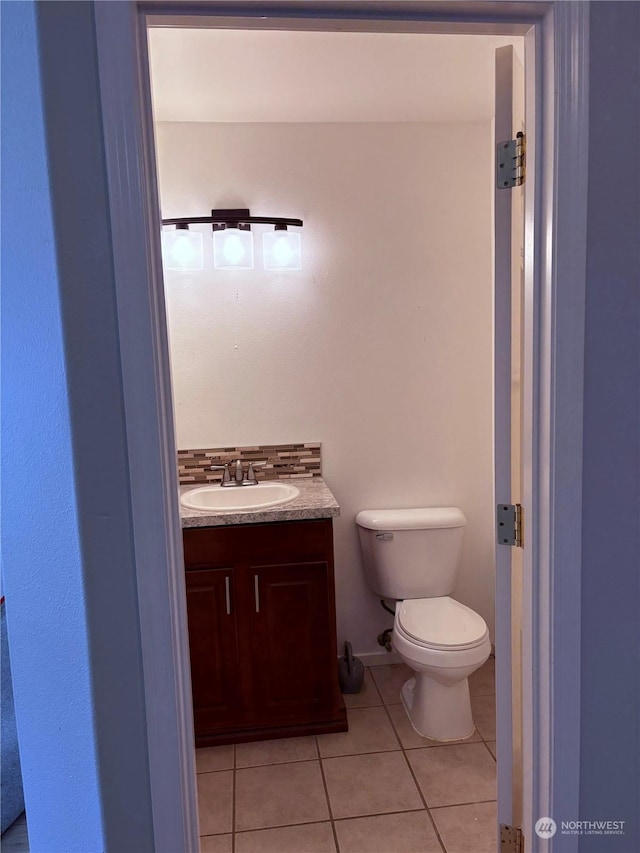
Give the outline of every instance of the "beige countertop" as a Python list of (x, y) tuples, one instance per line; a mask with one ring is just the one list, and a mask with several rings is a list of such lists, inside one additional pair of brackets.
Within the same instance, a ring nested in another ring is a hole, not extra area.
[[(183, 528), (219, 526), (328, 518), (339, 516), (340, 508), (333, 495), (322, 478), (288, 478), (272, 482), (282, 482), (296, 487), (300, 493), (295, 499), (279, 506), (239, 511), (197, 510), (185, 507), (180, 503), (181, 524)], [(180, 485), (180, 495), (198, 488), (202, 488), (203, 484)], [(213, 488), (222, 488), (214, 484)]]

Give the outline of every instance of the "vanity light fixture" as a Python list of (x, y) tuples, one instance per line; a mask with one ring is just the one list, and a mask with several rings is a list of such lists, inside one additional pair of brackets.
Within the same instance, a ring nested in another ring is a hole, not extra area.
[(188, 224), (179, 224), (174, 231), (162, 231), (162, 251), (165, 268), (170, 270), (187, 271), (195, 271), (204, 269), (203, 235), (199, 232), (190, 232)]
[(274, 271), (297, 270), (302, 269), (301, 245), (301, 237), (299, 233), (287, 231), (287, 225), (276, 225), (274, 232), (264, 232), (263, 237), (263, 261), (265, 269)]
[[(162, 219), (162, 225), (176, 225), (176, 231), (162, 233), (165, 269), (194, 270), (203, 269), (202, 233), (188, 231), (190, 224), (211, 224), (213, 229), (214, 268), (229, 270), (251, 269), (254, 265), (252, 224), (275, 225), (275, 231), (263, 234), (264, 268), (271, 271), (301, 270), (301, 238), (299, 233), (287, 231), (288, 226), (303, 227), (302, 219), (251, 216), (250, 209), (213, 209), (210, 217), (197, 217)], [(199, 266), (195, 266), (196, 243), (180, 243), (177, 234), (200, 238)]]
[(250, 228), (218, 226), (214, 224), (213, 238), (214, 254), (214, 269), (250, 269), (254, 268), (253, 235)]

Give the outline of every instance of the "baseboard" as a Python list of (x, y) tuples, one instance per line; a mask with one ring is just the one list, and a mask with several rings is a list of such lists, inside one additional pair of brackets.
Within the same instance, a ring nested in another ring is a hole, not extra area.
[[(392, 650), (391, 652), (365, 653), (354, 655), (360, 660), (361, 660), (365, 667), (386, 665), (402, 663), (402, 661), (398, 653)], [(495, 656), (495, 645), (491, 644), (491, 655)]]
[(389, 652), (369, 653), (357, 654), (356, 657), (361, 660), (365, 667), (387, 665), (401, 663), (400, 655), (394, 651)]
[[(389, 652), (371, 653), (365, 653), (354, 655), (360, 660), (361, 660), (365, 667), (386, 665), (402, 663), (402, 661), (398, 653), (394, 651)], [(491, 650), (491, 655), (495, 657), (495, 645), (492, 643)]]

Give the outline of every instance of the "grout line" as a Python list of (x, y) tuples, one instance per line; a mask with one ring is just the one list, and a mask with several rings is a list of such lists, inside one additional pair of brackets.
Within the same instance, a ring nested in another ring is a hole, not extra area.
[(368, 667), (373, 683), (380, 698), (382, 705), (385, 706), (384, 698), (383, 698), (381, 689), (373, 672), (371, 667)]
[[(474, 720), (475, 731), (478, 735), (485, 746), (488, 740), (492, 741), (497, 739), (495, 738), (490, 738), (488, 739), (484, 737)], [(495, 704), (495, 693), (485, 695), (489, 696), (494, 696), (494, 706)]]
[[(412, 815), (424, 811), (436, 811), (447, 808), (456, 808), (466, 806), (481, 804), (490, 804), (498, 801), (494, 799), (470, 802), (446, 804), (419, 809), (401, 809), (388, 812), (360, 814), (341, 817), (336, 817), (329, 819), (325, 818), (316, 820), (292, 824), (279, 824), (235, 831), (238, 835), (268, 830), (302, 826), (323, 824), (329, 822), (334, 823), (338, 823), (370, 817), (383, 817), (400, 814)], [(224, 831), (219, 833), (209, 833), (200, 837), (216, 837), (232, 834)]]
[(480, 804), (497, 803), (497, 799), (493, 799), (474, 801), (470, 802), (458, 803), (444, 804), (436, 806), (431, 807), (432, 810), (437, 810), (445, 808), (455, 808), (465, 806)]
[[(324, 824), (331, 821), (334, 824), (371, 817), (383, 817), (401, 814), (409, 815), (448, 808), (455, 808), (472, 805), (493, 803), (498, 801), (494, 800), (482, 800), (473, 802), (457, 803), (435, 806), (428, 808), (401, 809), (387, 812), (359, 814), (342, 817), (335, 817), (329, 820), (325, 818), (317, 820), (303, 822), (292, 824), (280, 824), (241, 830), (237, 830), (236, 834), (240, 835), (255, 832), (259, 832), (268, 830)], [(220, 833), (211, 833), (203, 837), (227, 835), (231, 833), (225, 832)]]
[(399, 742), (401, 747), (401, 751), (420, 797), (422, 801), (439, 843), (442, 849), (443, 853), (447, 853), (444, 843), (434, 819), (432, 815), (423, 792), (412, 767), (400, 737), (391, 717), (387, 709), (387, 716)]
[(262, 764), (237, 766), (236, 770), (240, 770), (255, 769), (263, 767), (271, 767), (301, 763), (308, 763), (312, 761), (317, 760), (315, 756), (311, 758), (297, 759), (288, 761), (270, 762)]
[(383, 749), (372, 750), (367, 752), (347, 753), (320, 757), (320, 761), (328, 761), (336, 759), (341, 759), (365, 756), (368, 755), (383, 755), (392, 754), (395, 752), (403, 751), (401, 745), (392, 749), (383, 750)]
[(331, 821), (326, 818), (320, 820), (308, 821), (292, 824), (281, 824), (252, 828), (253, 829), (238, 830), (236, 834), (241, 835), (254, 832), (260, 832), (275, 829), (280, 829), (325, 824)]
[(232, 795), (232, 830), (231, 845), (232, 853), (235, 853), (236, 831), (236, 783), (237, 779), (236, 762), (236, 744), (233, 744), (233, 772)]
[[(439, 747), (405, 747), (401, 744), (397, 747), (386, 749), (378, 749), (365, 752), (352, 752), (334, 755), (320, 756), (320, 761), (364, 756), (366, 755), (391, 754), (399, 751), (411, 753), (426, 750), (436, 749)], [(479, 746), (485, 743), (481, 740), (467, 742), (463, 741), (459, 742), (443, 743), (441, 747), (462, 746)], [(294, 763), (302, 763), (300, 762), (286, 762), (287, 764)], [(264, 766), (279, 766), (277, 765), (261, 765)]]
[(392, 730), (395, 735), (397, 742), (402, 753), (404, 754), (405, 750), (401, 739), (398, 731), (392, 720), (391, 716), (385, 705), (385, 710), (388, 721)]
[(340, 853), (340, 849), (335, 824), (325, 775), (322, 758), (321, 760), (319, 745), (317, 736), (314, 737), (318, 756), (318, 761), (320, 769), (329, 815), (336, 853)]
[(423, 749), (437, 749), (445, 747), (464, 745), (463, 746), (478, 744), (482, 742), (482, 738), (476, 728), (476, 732), (478, 735), (478, 740), (468, 740), (470, 739), (446, 741), (429, 743), (421, 746), (403, 746), (404, 749), (410, 752)]
[(230, 768), (228, 767), (215, 770), (210, 770), (200, 771), (196, 773), (197, 777), (214, 774), (215, 773), (222, 773), (231, 771), (235, 768), (233, 766)]
[(352, 820), (358, 820), (362, 818), (373, 817), (384, 817), (393, 815), (404, 814), (409, 815), (418, 814), (429, 810), (426, 808), (418, 808), (410, 809), (404, 808), (406, 809), (396, 810), (390, 812), (374, 813), (373, 814), (369, 813), (360, 815), (353, 815), (335, 819), (336, 823)]
[(483, 739), (482, 742), (491, 756), (491, 757), (497, 764), (497, 758), (491, 751), (489, 747), (488, 742)]
[(374, 691), (380, 701), (380, 705), (384, 705), (382, 695), (373, 674), (369, 667), (369, 672)]
[(224, 832), (214, 833), (208, 833), (204, 835), (201, 835), (198, 837), (202, 838), (213, 837), (220, 837), (234, 834), (230, 831), (222, 831)]

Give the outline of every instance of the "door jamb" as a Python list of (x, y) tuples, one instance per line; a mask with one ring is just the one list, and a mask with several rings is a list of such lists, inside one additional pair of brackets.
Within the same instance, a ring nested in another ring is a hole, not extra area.
[[(178, 507), (175, 445), (160, 246), (154, 146), (149, 105), (146, 23), (173, 25), (188, 12), (192, 22), (217, 13), (217, 27), (256, 24), (272, 28), (374, 29), (380, 31), (527, 33), (528, 51), (535, 50), (539, 75), (535, 93), (538, 123), (529, 156), (536, 156), (536, 210), (528, 210), (525, 260), (535, 271), (536, 287), (530, 295), (525, 333), (538, 345), (532, 373), (531, 468), (527, 473), (532, 486), (527, 535), (534, 539), (532, 562), (524, 591), (532, 603), (524, 629), (532, 631), (531, 660), (525, 662), (531, 713), (530, 779), (525, 779), (525, 830), (528, 848), (553, 850), (560, 833), (547, 844), (532, 834), (532, 822), (542, 815), (570, 820), (578, 815), (580, 680), (580, 593), (584, 305), (585, 299), (588, 114), (588, 3), (472, 2), (457, 4), (455, 15), (447, 3), (352, 3), (219, 3), (141, 2), (94, 4), (111, 220), (129, 457), (145, 689), (149, 728), (148, 739), (156, 850), (198, 850), (198, 835), (183, 564)], [(562, 836), (563, 851), (577, 850), (577, 836)]]

